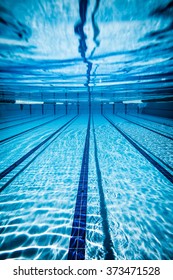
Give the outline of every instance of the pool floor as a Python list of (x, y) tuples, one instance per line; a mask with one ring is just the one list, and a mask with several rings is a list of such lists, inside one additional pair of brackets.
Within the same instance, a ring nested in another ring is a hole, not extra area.
[(1, 120), (0, 127), (0, 164), (1, 168), (0, 203), (0, 259), (38, 259), (42, 260), (87, 259), (144, 260), (173, 259), (173, 176), (173, 144), (173, 121), (148, 115), (100, 114), (90, 114), (70, 115), (26, 117), (25, 119)]

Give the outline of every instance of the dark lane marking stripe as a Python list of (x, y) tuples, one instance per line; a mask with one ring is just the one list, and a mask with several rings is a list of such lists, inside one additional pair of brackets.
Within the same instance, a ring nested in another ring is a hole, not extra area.
[(173, 171), (173, 168), (170, 166), (157, 156), (153, 154), (153, 153), (140, 143), (137, 141), (131, 138), (135, 143), (138, 143), (136, 144), (140, 146), (138, 147), (140, 147), (151, 155), (159, 161), (169, 169)]
[(97, 178), (99, 191), (100, 201), (100, 213), (102, 220), (102, 226), (104, 235), (104, 239), (103, 243), (105, 254), (105, 260), (113, 260), (115, 259), (113, 249), (113, 244), (110, 233), (109, 229), (109, 225), (108, 220), (107, 210), (104, 193), (102, 183), (102, 177), (99, 164), (97, 147), (95, 131), (93, 117), (92, 119), (93, 130), (94, 140), (94, 150), (96, 166)]
[(88, 179), (88, 173), (89, 155), (90, 133), (90, 115), (89, 117), (87, 131), (83, 156), (81, 169), (79, 182), (78, 186), (78, 190), (74, 215), (72, 228), (70, 241), (68, 255), (68, 260), (84, 260), (85, 258), (85, 247), (86, 227), (87, 205), (87, 201)]
[(167, 138), (171, 140), (173, 140), (173, 137), (169, 136), (166, 135), (153, 129), (147, 127), (141, 124), (139, 124), (131, 120), (129, 120), (121, 116), (117, 115), (119, 117), (127, 121), (128, 122), (132, 123), (143, 128), (153, 132), (159, 135)]
[(23, 156), (18, 160), (2, 172), (0, 174), (0, 179), (1, 179), (11, 172), (14, 169), (20, 164), (27, 158), (36, 151), (48, 141), (55, 135), (59, 132), (66, 126), (71, 122), (72, 122), (73, 118), (74, 119), (78, 117), (76, 116), (74, 117), (61, 127), (53, 133), (43, 141), (35, 147), (28, 152), (28, 153)]
[(41, 117), (36, 119), (31, 119), (27, 121), (21, 122), (17, 124), (15, 124), (1, 128), (0, 129), (1, 130), (3, 130), (11, 128), (22, 125), (27, 123), (39, 121), (39, 120), (44, 119), (52, 116), (43, 116), (45, 117)]
[[(30, 118), (31, 117), (29, 114), (29, 116), (21, 118), (22, 117), (17, 117), (15, 120), (14, 118), (10, 120), (9, 119), (5, 121), (0, 122), (0, 124), (9, 123), (7, 122), (12, 122), (24, 119)], [(37, 117), (38, 117), (38, 116), (37, 115)]]
[[(143, 116), (145, 115), (141, 114), (136, 115), (132, 114), (129, 114), (128, 112), (128, 115), (136, 117), (140, 119), (142, 119), (155, 123), (163, 125), (170, 127), (173, 127), (173, 125), (168, 124), (160, 122), (157, 122), (157, 121), (142, 117)], [(170, 121), (170, 119), (168, 118), (166, 119)]]
[(2, 140), (0, 140), (0, 143), (4, 143), (5, 141), (10, 140), (18, 136), (28, 132), (37, 128), (45, 125), (58, 119), (63, 117), (64, 116), (66, 115), (61, 115), (63, 116), (60, 116), (53, 120), (48, 121), (40, 125), (38, 125), (32, 128), (28, 129), (24, 131), (11, 136), (6, 138)]
[(123, 135), (126, 140), (135, 148), (152, 164), (156, 169), (157, 167), (157, 170), (163, 174), (172, 184), (173, 182), (173, 176), (157, 162), (151, 157), (142, 149), (128, 136), (119, 128), (110, 120), (105, 116), (104, 116), (111, 125), (122, 135)]
[(42, 124), (36, 126), (32, 128), (30, 128), (24, 131), (19, 133), (6, 138), (2, 140), (0, 140), (0, 144), (5, 142), (6, 141), (10, 140), (18, 136), (26, 133), (40, 127), (45, 125), (58, 119), (62, 118), (62, 117), (66, 115), (61, 115), (63, 116), (58, 116), (56, 119), (48, 121)]
[(77, 119), (73, 119), (68, 125), (63, 128), (65, 129), (62, 129), (58, 135), (49, 143), (48, 143), (46, 147), (45, 147), (33, 158), (20, 170), (7, 182), (0, 188), (0, 192), (2, 192), (10, 183), (24, 171), (34, 160), (48, 148), (62, 133)]

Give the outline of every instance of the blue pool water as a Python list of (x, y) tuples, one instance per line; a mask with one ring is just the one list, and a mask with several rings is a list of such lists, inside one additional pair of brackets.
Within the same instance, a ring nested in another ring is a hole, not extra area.
[[(172, 259), (172, 219), (173, 201), (172, 183), (136, 149), (102, 116), (98, 114), (92, 114), (90, 134), (87, 205), (85, 253), (85, 259), (104, 259), (109, 249), (114, 259)], [(1, 187), (13, 179), (1, 193), (0, 213), (1, 219), (1, 249), (0, 258), (32, 259), (66, 259), (68, 252), (77, 195), (88, 120), (88, 115), (79, 115), (67, 128), (44, 145), (35, 153), (13, 170), (1, 180)], [(74, 116), (63, 117), (35, 131), (34, 136), (32, 132), (25, 133), (25, 142), (22, 135), (2, 144), (1, 166), (2, 170), (10, 166), (35, 146), (57, 128)], [(152, 157), (157, 156), (156, 161), (162, 160), (171, 166), (171, 148), (169, 139), (160, 139), (152, 145), (155, 134), (149, 131), (151, 137), (147, 141), (147, 147), (152, 153)], [(109, 115), (110, 118), (140, 145), (141, 128), (131, 123), (130, 132), (128, 122), (121, 119), (114, 115)], [(148, 137), (148, 131), (143, 128), (143, 145)], [(24, 167), (26, 168), (15, 178), (13, 177)], [(157, 147), (161, 147), (160, 140), (163, 145), (158, 155)], [(104, 241), (110, 239), (110, 244)], [(172, 168), (168, 170), (172, 175)]]
[(5, 0), (0, 5), (0, 187), (0, 259), (79, 260), (104, 259), (155, 260), (161, 259), (168, 260), (173, 259), (173, 109), (173, 39), (172, 18), (173, 2), (169, 0), (148, 0), (144, 2), (135, 0), (90, 1), (86, 0), (73, 1), (39, 0), (19, 1)]

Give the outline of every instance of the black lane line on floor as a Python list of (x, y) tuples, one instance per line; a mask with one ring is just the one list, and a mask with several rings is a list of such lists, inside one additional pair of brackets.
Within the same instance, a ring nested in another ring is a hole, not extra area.
[(151, 157), (142, 149), (128, 136), (119, 128), (110, 120), (105, 116), (104, 116), (111, 125), (122, 135), (123, 135), (126, 140), (135, 148), (152, 164), (156, 169), (157, 167), (157, 170), (163, 174), (172, 184), (173, 182), (173, 176), (165, 169)]
[(155, 158), (158, 160), (169, 169), (173, 171), (173, 168), (166, 163), (164, 161), (154, 154), (140, 143), (138, 141), (134, 140), (135, 144), (136, 143), (141, 147), (142, 147), (143, 150), (145, 150)]
[(58, 119), (63, 117), (64, 116), (66, 115), (61, 115), (63, 116), (60, 116), (53, 120), (47, 121), (47, 122), (40, 125), (34, 126), (36, 127), (31, 128), (19, 133), (12, 136), (6, 138), (2, 140), (0, 140), (0, 144), (6, 142), (4, 141), (10, 140), (18, 136), (26, 133), (33, 130), (45, 125), (54, 121)]
[(141, 124), (139, 124), (131, 120), (129, 120), (121, 116), (117, 115), (119, 117), (127, 121), (128, 122), (132, 123), (143, 128), (153, 132), (159, 135), (169, 139), (172, 140), (173, 140), (173, 137), (169, 136), (166, 135), (153, 129), (147, 127)]
[(84, 260), (85, 258), (85, 247), (86, 227), (87, 205), (87, 201), (88, 179), (88, 173), (89, 155), (90, 133), (90, 115), (89, 117), (87, 131), (85, 142), (85, 145), (83, 155), (82, 163), (78, 188), (75, 210), (72, 227), (71, 235), (68, 253), (68, 260)]
[(18, 117), (17, 119), (8, 120), (6, 121), (0, 122), (0, 124), (9, 123), (7, 122), (12, 122), (24, 119), (30, 118), (31, 116), (30, 115), (22, 118)]
[(1, 179), (11, 172), (14, 168), (15, 168), (20, 164), (27, 158), (36, 151), (48, 141), (55, 135), (59, 132), (66, 126), (74, 119), (78, 117), (76, 116), (74, 117), (61, 127), (53, 133), (43, 141), (35, 147), (28, 152), (28, 153), (23, 156), (18, 160), (2, 172), (0, 174), (0, 179)]
[[(77, 119), (73, 119), (68, 123), (69, 124), (65, 126), (63, 130), (62, 128), (60, 132), (50, 143), (48, 143), (46, 147), (42, 148), (44, 149), (42, 150), (30, 161), (20, 170), (6, 183), (0, 188), (0, 193), (16, 178), (30, 165), (33, 161), (47, 149), (61, 134)], [(76, 118), (78, 117), (77, 115)]]
[[(128, 115), (143, 119), (151, 122), (163, 125), (170, 127), (173, 127), (173, 125), (171, 125), (164, 123), (159, 122), (149, 119), (142, 117), (140, 117), (144, 115), (142, 114), (135, 115), (131, 114), (128, 114)], [(168, 120), (170, 120), (169, 118)]]
[(102, 226), (104, 235), (104, 239), (103, 243), (105, 254), (105, 260), (114, 260), (115, 258), (113, 250), (113, 244), (110, 233), (108, 220), (107, 209), (105, 199), (102, 182), (102, 177), (99, 164), (98, 155), (97, 145), (95, 132), (94, 121), (92, 117), (93, 132), (94, 138), (94, 151), (96, 167), (97, 177), (99, 193), (100, 201), (100, 213), (102, 220)]
[(166, 163), (161, 159), (155, 155), (149, 150), (140, 143), (137, 141), (133, 139), (134, 142), (138, 144), (136, 145), (140, 145), (138, 146), (143, 148), (142, 149), (146, 151), (150, 154), (155, 158), (158, 160), (169, 169), (173, 171), (173, 168)]
[(52, 116), (46, 116), (48, 117), (43, 116), (45, 117), (41, 117), (37, 119), (32, 119), (31, 121), (31, 119), (27, 121), (20, 123), (12, 125), (11, 125), (7, 127), (0, 128), (0, 130), (3, 130), (11, 128), (25, 124), (31, 122), (35, 122), (40, 120), (43, 119), (50, 117)]

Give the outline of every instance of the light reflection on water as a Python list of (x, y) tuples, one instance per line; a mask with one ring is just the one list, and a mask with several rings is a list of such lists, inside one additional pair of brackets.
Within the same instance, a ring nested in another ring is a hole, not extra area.
[[(56, 141), (47, 149), (45, 153), (36, 160), (33, 165), (26, 169), (26, 172), (22, 173), (3, 193), (1, 207), (1, 221), (2, 231), (1, 235), (6, 237), (1, 246), (1, 250), (6, 251), (10, 250), (8, 257), (13, 257), (15, 251), (18, 251), (18, 246), (22, 247), (21, 252), (21, 257), (27, 257), (22, 251), (24, 247), (33, 248), (33, 252), (38, 251), (27, 258), (39, 258), (57, 259), (65, 258), (68, 248), (69, 240), (71, 232), (71, 225), (74, 212), (75, 202), (76, 198), (79, 174), (79, 166), (81, 165), (83, 145), (86, 129), (86, 121), (84, 118), (82, 128), (80, 122), (75, 124), (80, 128), (74, 130), (75, 126), (73, 124), (66, 135), (65, 134)], [(16, 226), (15, 231), (9, 234), (8, 229), (11, 224)], [(9, 203), (9, 194), (11, 197), (13, 203)], [(22, 231), (25, 237), (20, 237)], [(20, 243), (16, 242), (17, 237)], [(11, 242), (14, 245), (11, 247)], [(74, 149), (76, 152), (74, 155)]]
[[(2, 192), (0, 208), (1, 224), (1, 258), (30, 259), (66, 259), (67, 255), (76, 199), (77, 190), (83, 151), (83, 145), (86, 133), (87, 117), (81, 116), (55, 141), (22, 173)], [(113, 129), (104, 118), (98, 116), (95, 120), (95, 129), (98, 152), (98, 158), (102, 175), (102, 182), (108, 217), (109, 230), (113, 245), (114, 259), (172, 259), (172, 240), (172, 186), (156, 169), (129, 144), (123, 138), (117, 131)], [(103, 242), (105, 238), (103, 230), (96, 167), (95, 163), (93, 131), (91, 127), (89, 174), (88, 191), (87, 214), (86, 259), (104, 259), (106, 252)]]
[(114, 246), (115, 258), (120, 259), (172, 259), (172, 223), (171, 219), (172, 207), (172, 185), (155, 169), (137, 152), (128, 143), (124, 143), (123, 137), (117, 132), (112, 130), (109, 124), (106, 125), (103, 117), (98, 123), (99, 125), (96, 129), (96, 134), (98, 147), (100, 166), (102, 172), (103, 184), (108, 214), (110, 230)]
[[(0, 25), (1, 29), (0, 40), (0, 66), (3, 92), (1, 94), (1, 98), (6, 100), (17, 99), (44, 101), (48, 102), (65, 101), (65, 92), (69, 101), (78, 101), (76, 92), (80, 92), (78, 100), (88, 102), (87, 83), (92, 87), (92, 99), (98, 102), (103, 99), (107, 101), (120, 101), (125, 100), (172, 97), (172, 31), (172, 0), (150, 0), (143, 2), (136, 0), (126, 0), (122, 1), (110, 0), (108, 4), (103, 1), (79, 1), (35, 0), (22, 2), (10, 0), (6, 0), (1, 3), (0, 12), (1, 20)], [(87, 63), (91, 63), (92, 67), (89, 81), (87, 74)], [(83, 17), (79, 14), (80, 6), (83, 11)]]
[[(173, 163), (173, 149), (172, 140), (157, 134), (157, 133), (148, 130), (144, 128), (125, 121), (125, 120), (120, 118), (116, 116), (117, 117), (111, 118), (117, 123), (115, 124), (119, 124), (122, 129), (130, 136), (134, 139), (140, 144), (142, 145), (156, 156), (159, 158), (169, 166), (172, 167)], [(159, 131), (155, 126), (155, 131), (159, 133)], [(171, 130), (170, 136), (172, 137), (173, 133)], [(144, 124), (140, 122), (141, 126), (142, 125)], [(150, 126), (145, 126), (150, 128)], [(126, 153), (126, 150), (123, 152)], [(138, 120), (137, 123), (139, 123)], [(165, 135), (167, 135), (166, 132)], [(143, 137), (140, 136), (142, 135)]]
[[(84, 148), (88, 117), (88, 101), (92, 105), (95, 128), (91, 125), (90, 138), (87, 210), (86, 243), (85, 259), (105, 259), (109, 249), (115, 259), (173, 259), (172, 202), (173, 195), (171, 183), (118, 133), (104, 118), (97, 114), (101, 103), (115, 102), (118, 108), (127, 100), (171, 99), (173, 82), (172, 37), (172, 1), (164, 0), (132, 1), (76, 1), (37, 0), (23, 1), (4, 0), (0, 8), (0, 70), (1, 74), (0, 89), (0, 102), (14, 104), (15, 100), (40, 101), (53, 105), (60, 103), (72, 102), (74, 107), (79, 101), (81, 115), (44, 150), (37, 152), (1, 180), (2, 185), (7, 182), (20, 171), (22, 167), (37, 155), (36, 159), (1, 192), (0, 213), (0, 258), (29, 259), (66, 259), (68, 251)], [(1, 144), (0, 163), (3, 171), (27, 153), (75, 115), (72, 108), (72, 114), (29, 132), (22, 134), (18, 137)], [(172, 166), (172, 141), (143, 128), (127, 122), (118, 116), (111, 117), (121, 129), (165, 164)], [(2, 130), (0, 141), (43, 122), (33, 118), (33, 122)], [(171, 126), (160, 125), (159, 130), (156, 124), (137, 119), (139, 123), (167, 134), (172, 135), (171, 121), (166, 122)], [(80, 9), (84, 2), (87, 4), (82, 15)], [(144, 108), (148, 103), (140, 103), (138, 109)], [(136, 117), (129, 115), (124, 117), (136, 121)], [(4, 105), (3, 114), (10, 112)], [(105, 243), (108, 236), (110, 242)], [(5, 128), (2, 122), (0, 128)], [(49, 116), (50, 121), (55, 117)], [(96, 162), (96, 149), (98, 158)], [(18, 124), (17, 120), (12, 124)]]

